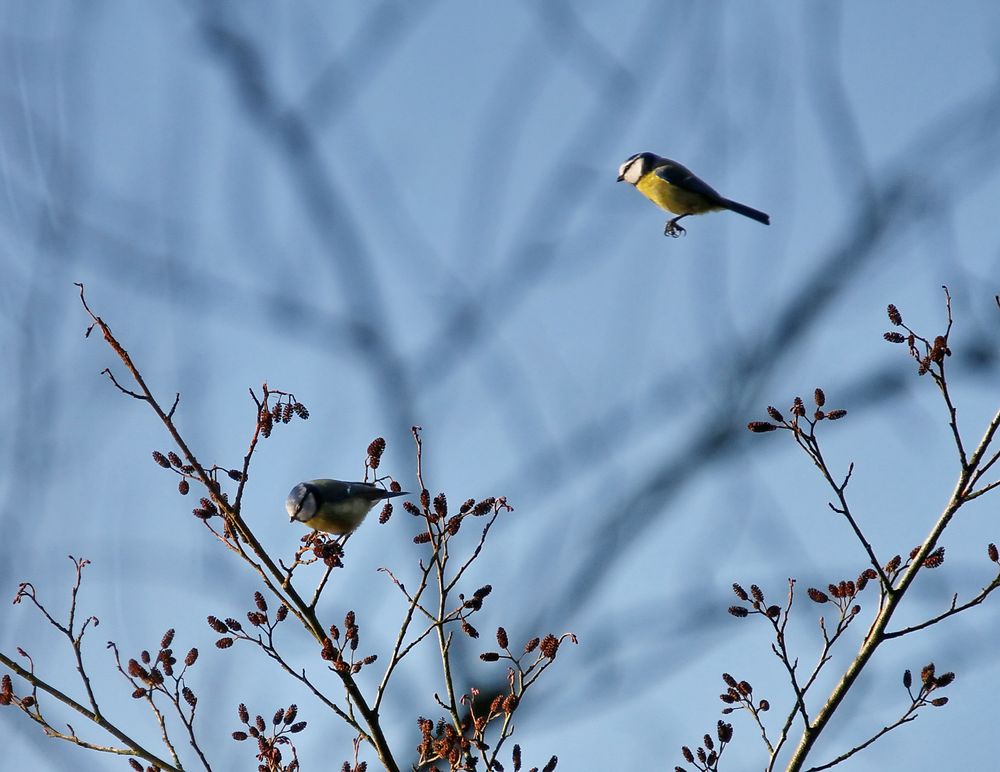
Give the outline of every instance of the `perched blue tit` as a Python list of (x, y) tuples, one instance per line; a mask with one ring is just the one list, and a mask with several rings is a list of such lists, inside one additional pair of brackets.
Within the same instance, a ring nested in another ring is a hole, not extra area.
[(663, 234), (675, 237), (682, 235), (687, 231), (676, 223), (688, 215), (728, 209), (769, 226), (769, 215), (740, 203), (725, 198), (681, 164), (648, 152), (644, 152), (632, 156), (621, 165), (617, 180), (630, 183), (655, 204), (679, 216), (668, 221)]
[(360, 482), (348, 482), (330, 479), (317, 479), (297, 484), (290, 492), (286, 501), (286, 508), (292, 521), (299, 521), (314, 529), (339, 535), (351, 533), (358, 527), (375, 504), (383, 500), (408, 494), (405, 492), (393, 492), (374, 485)]

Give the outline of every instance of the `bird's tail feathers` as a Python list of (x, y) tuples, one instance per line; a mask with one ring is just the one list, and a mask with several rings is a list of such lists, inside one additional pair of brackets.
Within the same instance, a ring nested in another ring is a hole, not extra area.
[(770, 219), (768, 214), (731, 200), (725, 199), (721, 199), (721, 205), (730, 210), (755, 220), (766, 225), (770, 225)]

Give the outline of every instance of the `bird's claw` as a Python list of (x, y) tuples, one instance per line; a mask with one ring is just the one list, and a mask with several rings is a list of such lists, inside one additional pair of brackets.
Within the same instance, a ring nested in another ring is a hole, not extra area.
[(664, 235), (669, 237), (676, 238), (686, 235), (686, 229), (678, 224), (675, 220), (671, 220), (666, 223), (664, 230)]

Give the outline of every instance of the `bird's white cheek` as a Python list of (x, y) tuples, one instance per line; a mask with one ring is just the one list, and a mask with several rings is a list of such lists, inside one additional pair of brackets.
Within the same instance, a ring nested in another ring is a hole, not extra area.
[(640, 166), (640, 165), (634, 162), (624, 175), (624, 180), (632, 185), (636, 185), (641, 177), (642, 176)]

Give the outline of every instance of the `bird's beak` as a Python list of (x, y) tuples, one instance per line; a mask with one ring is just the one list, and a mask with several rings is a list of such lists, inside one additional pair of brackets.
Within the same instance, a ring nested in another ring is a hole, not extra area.
[(617, 181), (620, 182), (624, 180), (624, 176), (625, 175), (621, 174), (617, 177)]

